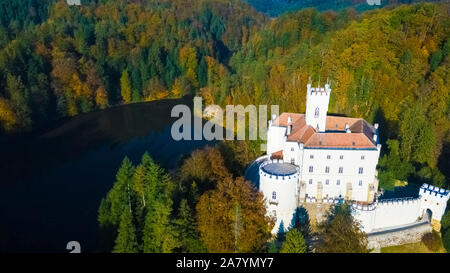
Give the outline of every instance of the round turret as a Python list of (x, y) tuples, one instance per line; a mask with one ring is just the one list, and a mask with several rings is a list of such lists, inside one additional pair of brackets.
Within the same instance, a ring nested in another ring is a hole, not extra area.
[(276, 218), (275, 225), (272, 231), (274, 233), (278, 232), (281, 224), (285, 231), (290, 225), (297, 206), (297, 184), (299, 176), (299, 169), (294, 165), (285, 163), (281, 160), (268, 160), (260, 165), (259, 171), (260, 179), (260, 190), (264, 195), (266, 199), (266, 207), (269, 214)]

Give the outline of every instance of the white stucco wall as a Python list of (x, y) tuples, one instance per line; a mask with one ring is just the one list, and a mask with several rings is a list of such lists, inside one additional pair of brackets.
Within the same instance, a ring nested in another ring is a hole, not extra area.
[[(307, 99), (305, 117), (306, 123), (314, 128), (319, 128), (319, 132), (324, 132), (326, 127), (326, 117), (328, 109), (331, 90), (328, 84), (325, 85), (325, 88), (312, 88), (310, 83), (307, 86)], [(319, 109), (319, 116), (314, 115), (317, 108)]]
[(283, 150), (285, 141), (286, 129), (286, 127), (274, 126), (276, 125), (269, 124), (268, 130), (267, 133), (267, 154), (270, 154), (278, 151)]
[[(298, 176), (298, 172), (292, 175), (286, 176), (277, 176), (268, 174), (262, 170), (264, 163), (260, 167), (259, 173), (260, 177), (260, 190), (264, 195), (266, 199), (266, 207), (268, 214), (273, 215), (273, 211), (276, 211), (276, 217), (277, 219), (274, 227), (272, 233), (278, 232), (281, 221), (283, 221), (284, 227), (286, 229), (290, 226), (295, 210), (297, 207), (296, 198)], [(276, 200), (272, 200), (272, 193), (276, 191)], [(269, 163), (270, 161), (265, 162)]]
[(437, 187), (431, 186), (433, 185), (424, 184), (420, 189), (419, 195), (421, 200), (421, 206), (420, 208), (423, 213), (425, 211), (429, 208), (432, 212), (432, 219), (440, 221), (445, 212), (448, 201), (450, 197), (450, 191)]
[(450, 196), (450, 191), (424, 184), (420, 189), (419, 198), (414, 198), (390, 200), (375, 202), (370, 208), (366, 206), (353, 206), (353, 215), (356, 220), (360, 221), (362, 228), (365, 232), (371, 232), (382, 229), (411, 224), (422, 218), (426, 215), (427, 210), (430, 210), (432, 214), (432, 219), (440, 221), (445, 212), (446, 206)]
[[(370, 185), (373, 185), (373, 189), (376, 193), (378, 184), (375, 182), (376, 166), (378, 161), (379, 153), (379, 149), (367, 150), (352, 150), (320, 149), (304, 149), (300, 174), (300, 180), (306, 184), (306, 194), (311, 197), (317, 197), (317, 187), (320, 182), (323, 187), (322, 194), (322, 198), (336, 198), (340, 195), (345, 198), (347, 193), (348, 182), (351, 184), (351, 195), (349, 199), (359, 201), (367, 202)], [(363, 168), (363, 173), (359, 175), (359, 168)], [(339, 167), (343, 167), (343, 172), (339, 173)], [(313, 172), (309, 170), (310, 166), (313, 166)], [(358, 185), (361, 179), (363, 185)], [(329, 173), (325, 173), (328, 166)], [(325, 184), (328, 178), (329, 184)], [(339, 185), (336, 184), (339, 179)], [(311, 178), (312, 184), (309, 183)]]

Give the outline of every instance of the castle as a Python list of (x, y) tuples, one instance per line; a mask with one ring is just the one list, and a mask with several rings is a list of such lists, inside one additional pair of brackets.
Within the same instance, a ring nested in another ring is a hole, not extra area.
[(361, 224), (361, 228), (368, 233), (415, 223), (419, 221), (426, 214), (431, 218), (433, 223), (437, 226), (445, 210), (450, 191), (424, 184), (420, 190), (419, 197), (393, 200), (377, 200), (378, 187), (377, 170), (376, 170), (381, 148), (378, 135), (378, 124), (370, 124), (363, 119), (327, 115), (331, 91), (328, 81), (324, 87), (312, 87), (310, 82), (307, 86), (306, 107), (306, 114), (284, 113), (277, 117), (273, 116), (269, 123), (267, 134), (267, 154), (257, 160), (259, 167), (259, 190), (265, 195), (267, 212), (274, 217), (276, 223), (273, 232), (278, 232), (281, 222), (286, 230), (291, 223), (296, 209), (303, 203), (323, 203), (334, 204), (346, 202), (352, 203), (352, 214)]

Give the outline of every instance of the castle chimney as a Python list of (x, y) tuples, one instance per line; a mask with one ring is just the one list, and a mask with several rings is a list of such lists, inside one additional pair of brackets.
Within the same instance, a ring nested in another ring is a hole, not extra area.
[(291, 121), (291, 116), (288, 116), (287, 123), (288, 124), (290, 124), (292, 120)]
[(290, 135), (292, 127), (292, 125), (288, 125), (287, 128), (287, 135)]
[(276, 114), (273, 114), (272, 117), (273, 122), (276, 118)]
[(373, 139), (376, 143), (377, 141), (377, 134), (374, 134), (373, 137)]
[(350, 131), (349, 126), (347, 122), (345, 125), (345, 129), (346, 133), (351, 133), (351, 129)]
[(375, 123), (374, 126), (375, 129), (378, 129), (379, 125), (378, 123)]

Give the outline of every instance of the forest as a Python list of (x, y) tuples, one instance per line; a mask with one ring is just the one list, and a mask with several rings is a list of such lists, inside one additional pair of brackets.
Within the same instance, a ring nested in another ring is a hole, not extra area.
[[(309, 218), (299, 210), (296, 214), (306, 217), (295, 217), (288, 227), (289, 231), (280, 231), (274, 239), (271, 233), (274, 222), (266, 213), (264, 196), (249, 182), (242, 177), (234, 175), (232, 171), (241, 166), (246, 161), (225, 155), (243, 153), (246, 143), (224, 142), (215, 147), (207, 147), (193, 152), (190, 157), (185, 159), (175, 174), (169, 175), (155, 163), (148, 153), (144, 153), (141, 160), (136, 167), (126, 156), (116, 175), (116, 180), (112, 188), (101, 202), (98, 212), (98, 220), (100, 228), (101, 245), (98, 251), (121, 253), (249, 253), (306, 253), (314, 247), (316, 252), (368, 252), (366, 234), (362, 232), (350, 213), (349, 207), (345, 205), (337, 206), (329, 212), (325, 221), (314, 232), (310, 227)], [(323, 237), (313, 246), (307, 242), (314, 235)]]
[[(364, 118), (368, 121), (380, 123), (380, 135), (383, 146), (378, 175), (381, 188), (392, 189), (397, 182), (427, 183), (449, 189), (450, 165), (449, 104), (450, 24), (449, 3), (422, 3), (407, 5), (392, 5), (363, 12), (351, 8), (334, 11), (319, 11), (312, 8), (289, 12), (272, 19), (241, 0), (200, 0), (195, 2), (180, 0), (99, 0), (83, 1), (83, 6), (68, 6), (64, 0), (28, 0), (14, 1), (0, 0), (0, 139), (39, 128), (62, 118), (116, 105), (167, 98), (178, 98), (188, 95), (201, 95), (207, 104), (227, 105), (278, 104), (281, 111), (304, 112), (306, 85), (310, 76), (315, 86), (330, 79), (332, 88), (329, 113)], [(146, 236), (155, 236), (145, 232), (147, 215), (156, 214), (164, 222), (175, 214), (180, 221), (187, 221), (189, 213), (203, 214), (201, 200), (215, 199), (214, 191), (229, 192), (229, 206), (234, 209), (235, 222), (246, 209), (233, 203), (243, 197), (234, 188), (225, 187), (232, 181), (247, 191), (252, 191), (241, 177), (247, 164), (258, 156), (250, 143), (242, 143), (221, 151), (225, 163), (231, 155), (239, 161), (228, 162), (225, 171), (211, 183), (202, 184), (198, 202), (179, 200), (184, 190), (195, 191), (195, 185), (210, 175), (200, 169), (198, 174), (172, 178), (154, 166), (151, 159), (145, 157), (137, 167), (126, 160), (118, 174), (118, 187), (129, 194), (128, 210), (118, 209), (112, 200), (119, 197), (121, 207), (126, 196), (108, 196), (102, 204), (100, 222), (102, 226), (113, 231), (133, 222), (137, 230), (136, 251), (171, 250), (186, 247), (172, 242), (171, 232), (155, 227), (146, 227), (169, 236), (157, 246), (145, 246)], [(140, 173), (152, 172), (163, 184), (152, 190), (161, 193), (161, 200), (155, 200), (159, 211), (147, 210), (151, 197), (146, 198), (141, 186), (123, 182)], [(205, 248), (213, 252), (217, 248), (207, 231), (200, 232), (201, 242), (185, 242), (196, 249)], [(258, 251), (266, 246), (231, 244), (219, 247), (228, 251)], [(264, 239), (268, 230), (259, 229), (253, 235)], [(190, 182), (176, 188), (169, 180)], [(256, 223), (269, 220), (255, 216)], [(259, 197), (255, 194), (253, 202), (258, 203)], [(254, 215), (261, 215), (261, 211), (253, 211)]]
[[(286, 12), (294, 12), (304, 8), (314, 8), (320, 11), (332, 10), (336, 11), (348, 8), (353, 8), (359, 12), (390, 6), (402, 4), (409, 4), (423, 1), (421, 0), (379, 0), (380, 5), (375, 5), (376, 1), (372, 1), (374, 4), (369, 5), (367, 0), (245, 0), (259, 11), (271, 16), (278, 16)], [(440, 0), (429, 0), (426, 2), (436, 2)]]
[(448, 186), (449, 124), (448, 110), (449, 102), (449, 54), (450, 50), (448, 4), (421, 3), (358, 13), (353, 9), (321, 12), (311, 9), (285, 14), (272, 20), (241, 1), (203, 0), (194, 5), (182, 0), (122, 1), (90, 1), (82, 6), (69, 6), (63, 1), (46, 1), (40, 6), (35, 0), (2, 1), (0, 20), (0, 125), (3, 135), (30, 130), (62, 118), (118, 104), (178, 97), (186, 95), (201, 95), (207, 104), (279, 104), (281, 111), (305, 112), (305, 86), (310, 76), (316, 85), (330, 78), (333, 90), (329, 112), (354, 117), (362, 117), (370, 122), (380, 122), (384, 157), (380, 160), (380, 175), (382, 186), (392, 188), (396, 180), (425, 180), (437, 186)]

